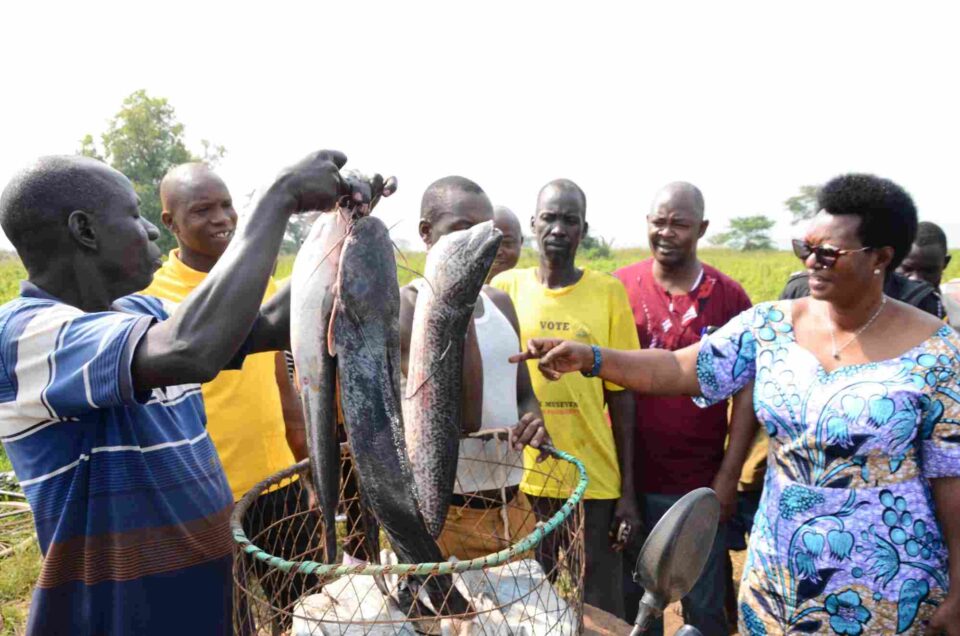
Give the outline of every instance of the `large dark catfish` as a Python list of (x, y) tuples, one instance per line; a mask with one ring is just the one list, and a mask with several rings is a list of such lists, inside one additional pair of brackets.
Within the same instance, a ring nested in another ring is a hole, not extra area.
[(414, 476), (420, 508), (432, 536), (438, 537), (443, 528), (454, 487), (461, 432), (461, 385), (464, 342), (477, 299), (499, 247), (502, 236), (491, 221), (441, 237), (427, 254), (423, 286), (419, 289), (413, 319), (406, 388), (403, 404), (405, 439)]
[(335, 515), (339, 497), (340, 477), (340, 454), (336, 414), (336, 363), (328, 351), (328, 330), (332, 314), (342, 246), (348, 233), (351, 220), (342, 210), (319, 215), (295, 259), (291, 280), (291, 346), (297, 372), (297, 381), (305, 419), (312, 480), (318, 499), (324, 526), (325, 563), (333, 563), (337, 550)]
[[(419, 511), (405, 445), (400, 395), (399, 293), (393, 247), (384, 223), (375, 217), (364, 217), (355, 222), (342, 248), (340, 259), (339, 293), (334, 312), (332, 332), (340, 383), (340, 401), (352, 456), (365, 502), (370, 507), (389, 539), (400, 561), (407, 563), (440, 562), (443, 558)], [(452, 585), (452, 578), (448, 575), (433, 577), (426, 589), (435, 608), (446, 607), (446, 613), (463, 613), (470, 610), (469, 604)]]

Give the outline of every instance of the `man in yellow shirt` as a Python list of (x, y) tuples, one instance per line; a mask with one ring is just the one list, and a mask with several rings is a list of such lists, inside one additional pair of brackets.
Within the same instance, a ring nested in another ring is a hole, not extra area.
[[(589, 479), (585, 504), (585, 601), (617, 616), (623, 616), (622, 574), (624, 566), (621, 551), (640, 524), (634, 491), (633, 467), (634, 395), (617, 386), (586, 375), (570, 374), (555, 382), (547, 382), (533, 365), (529, 373), (548, 431), (556, 447), (571, 453), (584, 463)], [(562, 179), (551, 182), (540, 191), (536, 213), (530, 221), (539, 247), (539, 267), (502, 272), (490, 283), (510, 296), (518, 314), (522, 344), (533, 338), (570, 338), (599, 347), (640, 348), (631, 310), (623, 284), (609, 275), (575, 267), (576, 249), (587, 230), (585, 194), (574, 182)], [(535, 466), (536, 454), (527, 448), (524, 455), (525, 473), (520, 488), (530, 497), (540, 517), (554, 513), (571, 492), (577, 478), (570, 466), (549, 459)], [(538, 557), (548, 570), (559, 549), (564, 549), (549, 538), (538, 549)], [(560, 476), (562, 484), (544, 475)], [(604, 413), (605, 405), (609, 410), (610, 424)], [(622, 522), (627, 536), (618, 532)]]
[[(282, 352), (266, 352), (247, 356), (241, 370), (223, 371), (212, 381), (201, 385), (208, 432), (218, 452), (235, 501), (241, 499), (257, 482), (307, 456), (305, 425), (297, 396), (287, 376)], [(227, 185), (203, 163), (188, 163), (173, 168), (163, 179), (160, 192), (163, 209), (161, 220), (179, 243), (143, 293), (157, 297), (173, 305), (178, 304), (203, 281), (230, 243), (237, 223), (237, 217)], [(262, 496), (247, 518), (249, 536), (261, 535), (257, 543), (271, 554), (291, 558), (310, 549), (309, 532), (297, 533), (296, 537), (278, 536), (276, 532), (261, 534), (286, 515), (306, 507), (306, 493), (299, 483), (294, 482)], [(291, 581), (288, 590), (265, 590), (271, 596), (277, 591), (294, 601), (299, 595), (296, 581)], [(265, 298), (274, 295), (276, 287), (272, 279), (268, 283)], [(269, 588), (273, 577), (265, 577), (262, 582)]]

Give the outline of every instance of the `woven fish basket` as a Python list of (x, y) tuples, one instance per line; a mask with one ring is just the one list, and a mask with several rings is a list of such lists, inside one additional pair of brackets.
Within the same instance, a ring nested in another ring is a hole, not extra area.
[[(524, 469), (521, 455), (494, 447), (508, 442), (491, 434), (478, 437), (487, 452), (480, 455), (499, 459), (472, 460), (458, 470), (457, 494), (438, 544), (448, 562), (398, 564), (386, 536), (379, 531), (374, 517), (361, 504), (361, 492), (346, 443), (341, 445), (341, 482), (337, 521), (338, 554), (336, 563), (323, 564), (323, 522), (308, 490), (309, 470), (307, 459), (275, 474), (255, 486), (236, 505), (230, 522), (236, 543), (234, 570), (234, 625), (236, 635), (423, 634), (573, 634), (581, 632), (584, 564), (583, 494), (588, 483), (583, 464), (569, 454), (551, 449), (551, 458)], [(448, 604), (435, 608), (424, 590), (441, 582), (454, 587), (470, 605), (470, 612), (456, 614)], [(534, 492), (569, 492), (567, 499), (526, 495), (516, 486), (522, 475), (527, 493)], [(483, 491), (469, 490), (483, 483)], [(492, 479), (502, 482), (490, 489)]]

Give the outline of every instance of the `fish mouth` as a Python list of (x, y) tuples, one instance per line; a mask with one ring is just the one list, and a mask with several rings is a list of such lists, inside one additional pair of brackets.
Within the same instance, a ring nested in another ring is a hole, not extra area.
[(477, 226), (472, 230), (476, 233), (471, 242), (470, 249), (478, 255), (478, 261), (485, 265), (488, 269), (496, 259), (498, 254), (503, 235), (501, 231), (494, 226), (492, 220)]

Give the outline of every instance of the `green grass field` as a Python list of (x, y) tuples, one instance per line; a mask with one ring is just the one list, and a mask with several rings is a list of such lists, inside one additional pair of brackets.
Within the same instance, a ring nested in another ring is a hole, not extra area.
[[(776, 299), (790, 273), (802, 267), (792, 253), (779, 251), (745, 253), (726, 250), (709, 249), (700, 252), (703, 260), (734, 278), (742, 284), (754, 302)], [(26, 615), (31, 588), (39, 572), (40, 557), (37, 545), (33, 543), (0, 561), (0, 636), (13, 635), (21, 632)], [(640, 249), (614, 250), (611, 259), (582, 258), (577, 262), (580, 266), (603, 272), (610, 272), (648, 256), (648, 251)], [(19, 261), (13, 256), (0, 256), (0, 302), (5, 302), (18, 294), (18, 286), (25, 273)], [(411, 253), (398, 257), (400, 282), (404, 284), (416, 276), (423, 268), (425, 257), (423, 253)], [(278, 279), (286, 278), (292, 269), (293, 256), (281, 257), (276, 274)], [(526, 249), (518, 266), (527, 267), (536, 265), (536, 253)], [(947, 278), (960, 276), (960, 260), (955, 252), (953, 263), (947, 273)], [(7, 457), (0, 447), (0, 472), (12, 470)], [(10, 538), (4, 536), (4, 527), (0, 525), (0, 548)]]
[[(743, 252), (721, 249), (704, 249), (699, 252), (703, 261), (713, 266), (740, 282), (755, 303), (776, 299), (790, 274), (803, 268), (792, 252), (781, 251)], [(611, 258), (578, 258), (579, 266), (607, 273), (650, 256), (647, 249), (614, 249)], [(398, 257), (398, 277), (401, 284), (407, 283), (422, 271), (425, 259), (424, 253), (410, 253)], [(280, 261), (276, 275), (278, 279), (287, 278), (292, 268), (293, 256), (283, 256)], [(525, 251), (517, 267), (531, 267), (537, 264), (537, 254), (529, 249)], [(960, 259), (955, 256), (945, 278), (960, 277)]]

